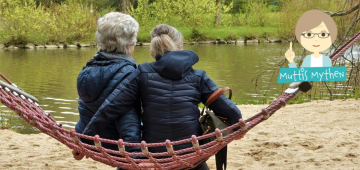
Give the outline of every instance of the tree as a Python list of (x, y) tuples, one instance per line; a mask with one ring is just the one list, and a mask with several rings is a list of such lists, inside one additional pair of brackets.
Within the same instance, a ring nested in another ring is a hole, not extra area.
[(127, 5), (126, 1), (128, 0), (119, 0), (119, 11), (125, 13), (126, 13), (126, 3)]
[(131, 8), (136, 8), (137, 6), (137, 0), (119, 0), (119, 11), (124, 13), (128, 13)]
[(217, 6), (218, 12), (215, 17), (215, 20), (214, 25), (216, 25), (220, 26), (221, 24), (221, 12), (222, 0), (216, 0), (216, 4)]

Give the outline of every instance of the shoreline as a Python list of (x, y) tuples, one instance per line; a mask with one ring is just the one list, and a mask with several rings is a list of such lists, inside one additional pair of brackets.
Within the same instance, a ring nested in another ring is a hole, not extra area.
[[(351, 99), (346, 100), (335, 100), (331, 101), (319, 100), (301, 104), (294, 104), (288, 105), (277, 112), (267, 120), (250, 130), (243, 139), (234, 141), (228, 145), (228, 169), (322, 169), (357, 169), (360, 165), (360, 130), (358, 124), (360, 117), (360, 104), (359, 100)], [(69, 148), (59, 142), (44, 134), (33, 134), (27, 135), (19, 134), (9, 130), (0, 130), (0, 138), (5, 139), (0, 145), (0, 166), (9, 169), (110, 169), (116, 169), (101, 163), (96, 162), (91, 159), (84, 159), (80, 161), (76, 161), (73, 157)], [(244, 118), (248, 118), (257, 113), (268, 105), (238, 105)], [(215, 165), (214, 156), (207, 161), (210, 169), (215, 169)]]
[[(33, 43), (29, 43), (25, 45), (24, 44), (20, 45), (13, 45), (5, 46), (4, 44), (0, 43), (0, 49), (6, 50), (21, 49), (53, 49), (60, 48), (58, 49), (71, 48), (90, 48), (88, 47), (96, 48), (98, 44), (94, 41), (89, 42), (91, 43), (82, 43), (68, 44), (60, 43), (44, 45), (40, 44)], [(192, 45), (207, 44), (211, 44), (215, 45), (220, 44), (248, 44), (248, 43), (252, 44), (261, 43), (282, 43), (287, 42), (289, 41), (279, 39), (277, 38), (271, 38), (267, 39), (252, 39), (246, 40), (248, 39), (230, 40), (227, 41), (223, 39), (212, 40), (206, 41), (202, 41), (184, 42), (184, 45)], [(136, 46), (150, 46), (150, 42), (138, 42), (137, 41)]]

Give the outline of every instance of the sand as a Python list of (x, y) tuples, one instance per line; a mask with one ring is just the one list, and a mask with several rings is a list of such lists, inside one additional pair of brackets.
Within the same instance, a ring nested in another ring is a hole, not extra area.
[[(279, 111), (269, 119), (251, 130), (247, 134), (243, 139), (233, 142), (228, 147), (228, 170), (253, 169), (354, 169), (360, 169), (360, 100), (351, 99), (349, 100), (321, 101), (314, 101), (309, 103), (289, 105)], [(18, 134), (9, 130), (0, 130), (0, 169), (116, 169), (89, 159), (85, 159), (78, 161), (73, 159), (70, 149), (46, 135), (42, 134), (36, 134), (28, 135)], [(238, 105), (245, 119), (256, 113), (265, 106), (259, 105)], [(211, 169), (215, 169), (215, 164), (214, 157), (207, 161)]]

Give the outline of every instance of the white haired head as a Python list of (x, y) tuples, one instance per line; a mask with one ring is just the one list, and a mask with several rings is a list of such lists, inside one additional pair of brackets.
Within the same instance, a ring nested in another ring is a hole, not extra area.
[(130, 47), (136, 44), (137, 39), (136, 39), (139, 28), (139, 25), (137, 21), (129, 15), (118, 12), (111, 12), (98, 19), (97, 23), (97, 27), (96, 38), (101, 51), (102, 50), (108, 52), (114, 52), (118, 53), (127, 54), (131, 53)]

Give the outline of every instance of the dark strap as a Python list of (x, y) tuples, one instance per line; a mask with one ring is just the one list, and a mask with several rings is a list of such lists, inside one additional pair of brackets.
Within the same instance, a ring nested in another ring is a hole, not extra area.
[(215, 154), (216, 166), (216, 170), (226, 170), (227, 160), (227, 146), (226, 146), (223, 148)]
[(229, 90), (229, 98), (231, 101), (232, 94), (232, 90), (228, 87), (223, 87), (225, 88), (220, 88), (218, 89), (210, 95), (205, 104), (204, 108), (202, 109), (201, 116), (204, 114), (205, 108), (205, 106), (207, 110), (208, 109), (211, 103), (212, 103), (218, 99), (225, 91)]

